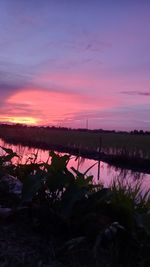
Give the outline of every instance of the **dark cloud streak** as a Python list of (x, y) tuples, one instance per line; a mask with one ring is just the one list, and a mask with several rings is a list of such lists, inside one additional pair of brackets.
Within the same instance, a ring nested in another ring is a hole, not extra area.
[(146, 92), (145, 90), (145, 92), (141, 91), (121, 91), (121, 94), (131, 95), (136, 96), (134, 95), (141, 96), (150, 96), (150, 92)]

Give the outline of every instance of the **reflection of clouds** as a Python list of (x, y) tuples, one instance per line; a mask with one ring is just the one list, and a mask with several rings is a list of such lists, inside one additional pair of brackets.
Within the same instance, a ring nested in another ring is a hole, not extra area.
[(136, 181), (137, 180), (142, 180), (140, 181), (144, 180), (144, 179), (146, 175), (143, 173), (130, 171), (130, 176), (134, 178), (133, 179)]
[[(121, 179), (124, 183), (133, 185), (134, 186), (139, 181), (142, 185), (142, 190), (146, 190), (150, 188), (150, 175), (129, 170), (117, 168), (101, 161), (100, 164), (100, 178), (99, 182), (97, 179), (98, 169), (98, 164), (97, 164), (92, 168), (90, 170), (87, 174), (88, 175), (93, 175), (94, 177), (93, 181), (95, 184), (99, 184), (103, 183), (106, 187), (110, 186), (111, 183), (112, 185), (113, 180), (117, 182), (117, 179)], [(46, 162), (49, 158), (49, 164), (51, 160), (49, 157), (49, 151), (35, 148), (30, 148), (25, 146), (19, 145), (12, 145), (8, 144), (0, 139), (0, 146), (4, 146), (4, 147), (13, 149), (20, 157), (19, 159), (14, 157), (13, 162), (25, 163), (29, 157), (33, 157), (36, 153), (37, 155), (37, 162)], [(95, 163), (98, 161), (83, 158), (79, 157), (79, 170), (80, 172), (84, 172), (89, 168)], [(71, 159), (68, 164), (68, 168), (74, 167), (76, 170), (78, 167), (78, 160), (76, 156), (72, 156)], [(64, 153), (59, 153), (60, 155), (64, 155)], [(3, 152), (0, 148), (0, 153)]]

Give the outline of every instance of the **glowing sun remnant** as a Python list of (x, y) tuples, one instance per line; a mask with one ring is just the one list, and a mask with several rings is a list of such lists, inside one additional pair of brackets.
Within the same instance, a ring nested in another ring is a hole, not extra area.
[(38, 119), (36, 119), (32, 117), (23, 117), (19, 116), (21, 117), (0, 117), (0, 121), (2, 122), (11, 123), (18, 123), (22, 124), (35, 125), (38, 123)]

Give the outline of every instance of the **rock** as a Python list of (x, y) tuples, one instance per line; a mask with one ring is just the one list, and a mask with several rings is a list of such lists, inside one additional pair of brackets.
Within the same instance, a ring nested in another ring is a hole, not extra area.
[(0, 193), (5, 194), (13, 194), (19, 197), (21, 196), (22, 190), (22, 186), (23, 186), (22, 182), (15, 177), (10, 175), (7, 175), (3, 176), (0, 180)]

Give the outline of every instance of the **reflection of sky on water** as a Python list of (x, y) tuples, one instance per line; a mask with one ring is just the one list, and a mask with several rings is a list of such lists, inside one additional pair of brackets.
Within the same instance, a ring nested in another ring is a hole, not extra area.
[[(71, 160), (69, 161), (68, 166), (69, 168), (73, 167), (77, 169), (82, 172), (84, 172), (93, 165), (95, 166), (89, 170), (88, 175), (93, 175), (94, 177), (94, 183), (102, 182), (105, 186), (109, 186), (109, 184), (114, 180), (112, 179), (117, 179), (117, 177), (121, 177), (127, 180), (127, 181), (131, 181), (134, 184), (135, 181), (140, 180), (142, 181), (142, 188), (145, 189), (149, 189), (150, 187), (150, 175), (137, 172), (133, 172), (129, 170), (125, 169), (119, 169), (108, 164), (103, 162), (100, 162), (100, 178), (99, 182), (97, 179), (98, 175), (98, 164), (95, 165), (93, 164), (97, 162), (95, 160), (87, 159), (78, 159), (74, 156), (71, 156)], [(11, 148), (21, 157), (19, 158), (14, 158), (14, 162), (17, 162), (26, 163), (30, 156), (32, 158), (36, 153), (37, 155), (37, 161), (40, 162), (47, 161), (49, 157), (49, 151), (44, 150), (35, 148), (30, 148), (20, 145), (11, 145), (6, 143), (0, 139), (0, 146), (3, 146), (7, 148)], [(0, 150), (0, 154), (4, 153), (1, 148)], [(50, 158), (49, 161), (50, 163)]]

